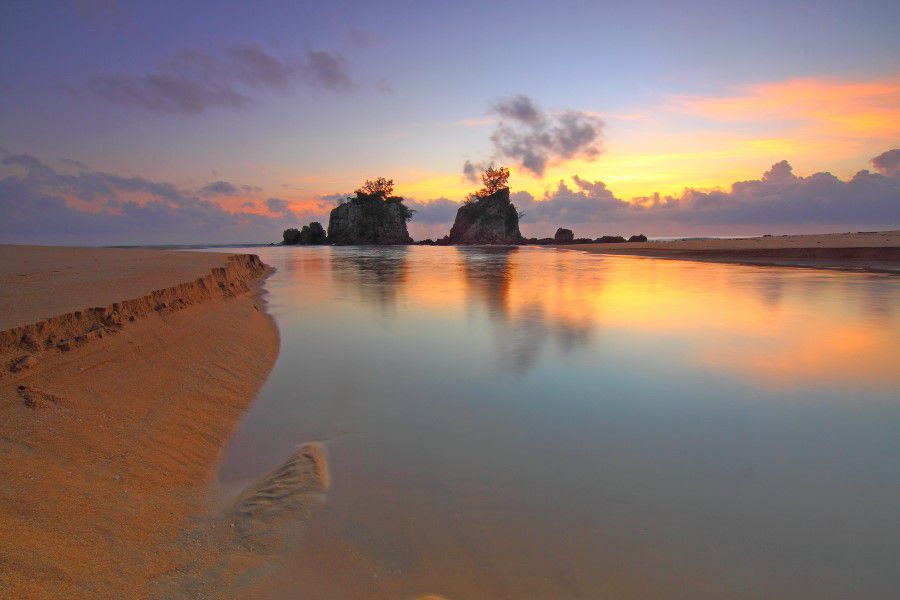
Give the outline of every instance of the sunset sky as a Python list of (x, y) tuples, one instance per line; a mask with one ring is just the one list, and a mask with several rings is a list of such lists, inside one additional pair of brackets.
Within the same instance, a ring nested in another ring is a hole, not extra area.
[(449, 227), (457, 203), (475, 187), (463, 170), (493, 163), (511, 166), (513, 199), (526, 211), (522, 233), (542, 235), (567, 225), (584, 235), (647, 233), (653, 235), (745, 234), (900, 227), (900, 149), (900, 108), (900, 2), (518, 2), (169, 3), (86, 1), (2, 4), (0, 17), (0, 242), (129, 243), (279, 240), (281, 229), (314, 219), (325, 220), (336, 196), (348, 193), (367, 178), (387, 175), (420, 213), (410, 226), (414, 237), (442, 235)]

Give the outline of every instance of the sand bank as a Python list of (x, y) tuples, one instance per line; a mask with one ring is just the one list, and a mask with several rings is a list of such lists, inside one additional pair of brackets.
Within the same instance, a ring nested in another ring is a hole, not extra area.
[(557, 247), (596, 253), (628, 255), (688, 260), (694, 260), (763, 265), (794, 266), (885, 272), (900, 272), (900, 231), (892, 231), (810, 235), (768, 236), (748, 238), (718, 239), (692, 239), (672, 241), (653, 241), (641, 243), (595, 244), (566, 245)]
[(209, 480), (223, 445), (274, 364), (279, 345), (277, 329), (264, 310), (257, 284), (269, 270), (254, 256), (124, 249), (68, 249), (0, 246), (0, 309), (4, 330), (0, 335), (0, 562), (0, 597), (136, 597), (162, 595), (188, 573), (205, 570), (222, 559), (222, 536), (209, 534), (216, 521), (201, 523), (195, 517), (206, 514)]

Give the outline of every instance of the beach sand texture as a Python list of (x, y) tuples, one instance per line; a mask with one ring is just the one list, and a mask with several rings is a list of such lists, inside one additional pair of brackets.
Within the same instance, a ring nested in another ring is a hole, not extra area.
[[(268, 270), (257, 260), (225, 254), (122, 249), (73, 249), (0, 246), (0, 312), (2, 316), (0, 390), (0, 597), (129, 597), (162, 596), (183, 583), (187, 574), (210, 572), (213, 565), (222, 565), (221, 580), (255, 563), (253, 552), (236, 562), (232, 515), (206, 518), (210, 478), (223, 446), (274, 364), (279, 344), (276, 326), (264, 309), (257, 284)], [(291, 480), (315, 491), (323, 489), (315, 467), (322, 461), (307, 452), (305, 478)], [(33, 320), (54, 317), (37, 325)]]

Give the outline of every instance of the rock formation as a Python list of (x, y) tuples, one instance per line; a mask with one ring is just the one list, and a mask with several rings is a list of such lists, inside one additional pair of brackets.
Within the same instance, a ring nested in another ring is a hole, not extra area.
[(338, 206), (331, 211), (328, 226), (328, 242), (338, 245), (387, 245), (410, 244), (412, 240), (408, 233), (406, 223), (413, 213), (403, 203), (400, 197), (385, 197), (378, 195), (368, 195), (357, 193), (357, 196), (349, 199)]
[(515, 206), (511, 203), (509, 188), (503, 188), (493, 194), (475, 199), (462, 205), (459, 209), (447, 240), (451, 244), (517, 244), (523, 241), (518, 225), (519, 215)]
[(633, 235), (627, 240), (630, 242), (647, 242), (648, 238), (644, 235), (643, 234), (639, 234), (637, 235)]
[(622, 243), (627, 242), (625, 238), (621, 236), (611, 236), (608, 235), (596, 238), (595, 243)]
[(322, 245), (327, 243), (326, 231), (319, 222), (313, 222), (308, 225), (304, 225), (301, 231), (294, 228), (288, 229), (283, 232), (283, 245)]
[(558, 228), (554, 236), (554, 241), (557, 243), (570, 243), (574, 241), (574, 234), (572, 230), (563, 228)]

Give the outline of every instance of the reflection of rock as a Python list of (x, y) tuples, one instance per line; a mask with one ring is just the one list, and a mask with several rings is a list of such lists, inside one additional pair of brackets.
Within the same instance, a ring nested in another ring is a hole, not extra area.
[(449, 244), (517, 244), (523, 240), (518, 225), (519, 216), (515, 206), (510, 202), (509, 189), (504, 188), (491, 195), (466, 203), (458, 209), (455, 221), (448, 237)]
[(587, 345), (590, 341), (594, 327), (591, 321), (576, 322), (563, 316), (563, 306), (547, 306), (538, 300), (519, 306), (511, 306), (511, 291), (515, 277), (514, 257), (521, 256), (519, 247), (481, 248), (456, 247), (462, 258), (463, 272), (473, 299), (482, 301), (486, 307), (490, 320), (497, 330), (493, 336), (497, 344), (501, 363), (515, 373), (524, 373), (534, 366), (548, 340), (554, 340), (562, 352), (567, 353)]
[(337, 283), (358, 293), (363, 302), (374, 306), (385, 314), (393, 312), (398, 292), (406, 282), (408, 271), (407, 258), (408, 248), (404, 246), (387, 247), (351, 248), (334, 248), (331, 253), (332, 276)]
[(326, 244), (327, 240), (325, 231), (321, 224), (317, 222), (313, 222), (308, 225), (304, 225), (301, 231), (293, 228), (283, 231), (283, 245), (321, 245)]
[(574, 241), (574, 234), (572, 230), (563, 228), (558, 228), (554, 236), (554, 241), (557, 243), (570, 243)]
[(330, 214), (328, 229), (328, 239), (332, 244), (341, 245), (399, 245), (413, 243), (407, 229), (407, 221), (412, 213), (398, 197), (365, 196), (359, 195), (334, 208)]
[(505, 316), (508, 312), (508, 298), (511, 275), (510, 257), (519, 249), (515, 246), (492, 248), (467, 248), (461, 247), (457, 249), (463, 260), (462, 264), (466, 282), (471, 290), (483, 299), (492, 315), (498, 315)]

